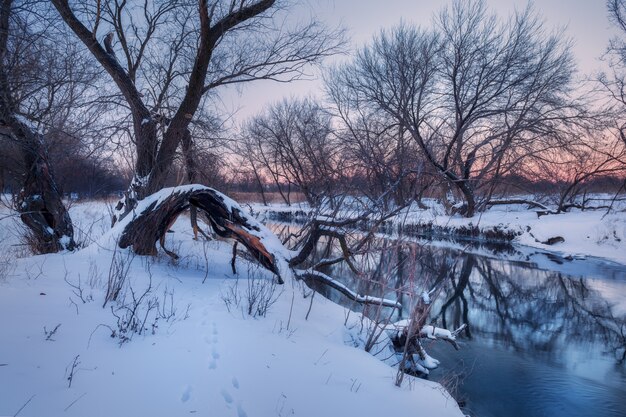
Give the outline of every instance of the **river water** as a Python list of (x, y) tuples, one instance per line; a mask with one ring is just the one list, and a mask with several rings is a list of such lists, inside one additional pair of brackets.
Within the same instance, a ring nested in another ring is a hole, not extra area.
[[(492, 245), (485, 247), (477, 244), (453, 247), (450, 243), (383, 239), (378, 239), (374, 249), (356, 259), (359, 266), (366, 274), (357, 278), (346, 266), (334, 266), (324, 271), (363, 293), (397, 299), (405, 306), (402, 312), (394, 314), (392, 320), (405, 318), (410, 314), (414, 299), (424, 290), (434, 289), (429, 322), (452, 330), (466, 322), (469, 328), (459, 335), (460, 348), (457, 352), (451, 345), (440, 342), (427, 343), (426, 350), (441, 362), (441, 366), (430, 373), (429, 379), (443, 382), (470, 415), (481, 417), (553, 416), (582, 417), (626, 416), (626, 366), (624, 359), (626, 344), (626, 266), (595, 259), (569, 259), (529, 248)], [(318, 255), (323, 258), (335, 249), (320, 246)], [(337, 294), (326, 292), (325, 297), (346, 302)]]
[(540, 269), (537, 264), (514, 262), (474, 255), (465, 255), (461, 257), (463, 266), (456, 276), (456, 283), (448, 285), (436, 303), (433, 314), (456, 326), (459, 316), (470, 325), (458, 352), (438, 343), (432, 345), (431, 354), (441, 360), (442, 366), (432, 374), (432, 379), (445, 378), (445, 373), (460, 374), (461, 382), (456, 395), (473, 416), (626, 416), (626, 367), (622, 356), (626, 347), (626, 267), (606, 264), (599, 260), (569, 261), (579, 264), (575, 269), (566, 260), (561, 264), (554, 262), (552, 269)]

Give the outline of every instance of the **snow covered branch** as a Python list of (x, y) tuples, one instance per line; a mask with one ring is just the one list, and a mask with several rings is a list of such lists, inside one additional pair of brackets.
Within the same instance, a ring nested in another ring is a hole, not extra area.
[(394, 308), (401, 309), (402, 305), (396, 301), (388, 299), (359, 294), (349, 288), (340, 282), (321, 272), (310, 269), (306, 270), (293, 270), (297, 279), (301, 279), (305, 281), (313, 281), (321, 283), (338, 291), (345, 296), (352, 300), (361, 304), (371, 304)]

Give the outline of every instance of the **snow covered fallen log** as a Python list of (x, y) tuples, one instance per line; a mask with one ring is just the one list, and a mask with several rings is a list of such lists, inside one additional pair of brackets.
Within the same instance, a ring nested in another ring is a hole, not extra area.
[(539, 202), (533, 200), (525, 199), (521, 199), (512, 199), (490, 200), (485, 203), (485, 207), (490, 207), (498, 205), (515, 205), (519, 204), (523, 205), (527, 205), (531, 208), (535, 208), (550, 211), (550, 209), (545, 205)]
[(294, 270), (296, 278), (306, 281), (313, 281), (321, 283), (338, 291), (348, 298), (361, 304), (370, 304), (379, 305), (392, 308), (401, 309), (402, 305), (396, 301), (388, 299), (359, 294), (349, 288), (340, 282), (325, 274), (319, 271), (310, 269), (306, 270)]
[[(443, 340), (453, 345), (458, 351), (459, 347), (455, 338), (467, 327), (466, 323), (460, 326), (460, 327), (453, 331), (446, 329), (437, 327), (430, 325), (425, 325), (420, 328), (419, 335), (420, 338), (425, 338), (433, 340)], [(406, 319), (394, 323), (387, 326), (386, 329), (397, 334), (406, 333), (411, 325), (411, 319)]]
[(132, 216), (127, 216), (114, 227), (122, 229), (118, 244), (122, 248), (132, 247), (133, 251), (141, 255), (157, 255), (156, 241), (159, 241), (163, 247), (165, 235), (178, 216), (191, 206), (196, 207), (200, 213), (203, 213), (217, 235), (223, 238), (231, 239), (244, 245), (252, 255), (263, 267), (276, 274), (280, 283), (283, 283), (284, 275), (288, 273), (286, 258), (287, 252), (279, 240), (264, 226), (254, 218), (246, 213), (236, 202), (214, 189), (200, 185), (190, 185), (164, 189), (142, 200), (136, 208)]
[(420, 325), (422, 320), (406, 319), (386, 326), (386, 330), (390, 333), (390, 338), (397, 353), (402, 356), (398, 365), (403, 372), (416, 375), (419, 374), (428, 375), (430, 370), (437, 368), (440, 362), (436, 359), (431, 357), (424, 348), (421, 341), (423, 339), (436, 340), (442, 340), (448, 342), (457, 350), (459, 350), (459, 346), (456, 340), (457, 335), (467, 327), (466, 323), (453, 331), (429, 325)]
[[(244, 211), (239, 204), (225, 195), (211, 188), (200, 185), (189, 185), (164, 189), (142, 200), (131, 214), (114, 226), (122, 231), (118, 241), (119, 248), (131, 247), (135, 253), (142, 255), (156, 255), (158, 251), (156, 245), (157, 241), (170, 256), (178, 256), (164, 247), (165, 235), (180, 214), (191, 207), (195, 207), (199, 213), (204, 215), (214, 231), (219, 236), (243, 244), (259, 264), (276, 275), (279, 283), (283, 284), (288, 276), (300, 279), (306, 283), (312, 281), (333, 288), (352, 300), (362, 304), (374, 304), (397, 309), (403, 307), (397, 301), (365, 295), (358, 294), (337, 280), (313, 268), (302, 270), (294, 267), (309, 256), (310, 251), (303, 250), (298, 253), (292, 252), (286, 248), (274, 234), (256, 219)], [(344, 254), (340, 259), (346, 262), (353, 268), (350, 259), (351, 252), (343, 240), (342, 247)], [(316, 244), (320, 236), (316, 235), (314, 240), (309, 239), (309, 244)], [(340, 240), (343, 236), (336, 235)]]

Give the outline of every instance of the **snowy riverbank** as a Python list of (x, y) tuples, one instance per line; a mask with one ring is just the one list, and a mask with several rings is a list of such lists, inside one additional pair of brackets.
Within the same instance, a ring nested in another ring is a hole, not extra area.
[[(239, 276), (230, 271), (230, 245), (222, 242), (194, 242), (184, 217), (179, 220), (166, 245), (184, 256), (175, 266), (168, 258), (151, 259), (131, 256), (97, 240), (108, 228), (105, 204), (93, 202), (75, 205), (71, 210), (79, 238), (91, 246), (76, 253), (23, 257), (25, 253), (17, 238), (19, 223), (4, 210), (0, 218), (0, 248), (7, 275), (0, 279), (0, 415), (47, 416), (172, 416), (195, 415), (252, 417), (257, 416), (413, 416), (462, 416), (456, 403), (439, 384), (409, 377), (401, 389), (394, 386), (396, 369), (353, 345), (358, 341), (359, 315), (351, 313), (346, 323), (347, 310), (321, 297), (303, 298), (302, 287), (291, 282), (276, 288), (276, 300), (265, 317), (252, 317), (245, 313), (249, 274), (262, 281), (265, 273), (238, 259)], [(113, 302), (102, 308), (113, 257), (130, 263), (127, 275), (127, 302), (142, 294), (158, 303), (157, 312), (145, 302), (138, 310), (143, 334), (120, 332), (128, 313)]]
[[(405, 228), (410, 228), (436, 239), (479, 240), (486, 241), (491, 236), (496, 236), (511, 243), (558, 253), (564, 257), (597, 257), (616, 262), (626, 264), (626, 211), (613, 211), (607, 215), (606, 210), (584, 210), (572, 209), (569, 213), (554, 214), (538, 216), (535, 210), (530, 210), (524, 205), (496, 206), (471, 218), (446, 215), (442, 206), (431, 200), (425, 200), (427, 208), (422, 209), (415, 204), (401, 212), (389, 221), (394, 231), (401, 225)], [(252, 209), (266, 219), (286, 218), (291, 212), (303, 217), (311, 211), (306, 204), (290, 206), (276, 204), (271, 206), (253, 205)], [(544, 243), (550, 239), (560, 237), (564, 240), (551, 244)]]

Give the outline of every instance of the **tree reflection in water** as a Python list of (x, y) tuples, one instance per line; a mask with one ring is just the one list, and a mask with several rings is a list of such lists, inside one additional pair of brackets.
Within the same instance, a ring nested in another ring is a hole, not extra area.
[[(560, 354), (564, 346), (572, 343), (603, 346), (605, 350), (613, 355), (617, 361), (623, 363), (626, 356), (626, 317), (615, 314), (613, 306), (603, 298), (602, 294), (586, 282), (585, 278), (565, 275), (561, 272), (545, 271), (492, 259), (465, 254), (460, 256), (462, 265), (459, 274), (452, 274), (444, 285), (443, 298), (435, 309), (434, 320), (441, 320), (442, 327), (457, 326), (460, 321), (470, 324), (468, 328), (474, 335), (493, 340), (521, 352), (544, 352), (548, 354)], [(466, 336), (473, 337), (469, 331)]]
[[(380, 238), (354, 256), (360, 273), (356, 274), (347, 267), (333, 266), (327, 272), (363, 294), (396, 299), (404, 306), (402, 312), (382, 311), (369, 305), (363, 312), (378, 323), (407, 318), (423, 290), (432, 291), (432, 302), (429, 319), (432, 325), (454, 330), (464, 323), (469, 324), (461, 336), (461, 351), (452, 351), (446, 346), (434, 349), (433, 354), (443, 361), (444, 368), (433, 378), (440, 381), (448, 372), (466, 379), (459, 393), (467, 402), (472, 415), (493, 416), (541, 416), (546, 415), (589, 416), (624, 416), (626, 337), (626, 267), (609, 265), (597, 260), (569, 261), (556, 255), (528, 253), (508, 245), (503, 252), (494, 245), (471, 248), (489, 256), (482, 256), (438, 246), (439, 242), (417, 243)], [(317, 258), (327, 257), (335, 250), (333, 241), (320, 242)], [(322, 294), (353, 309), (359, 308), (326, 288)], [(529, 259), (537, 261), (543, 269), (532, 263)]]
[[(589, 354), (610, 353), (619, 364), (626, 360), (626, 315), (614, 312), (625, 307), (612, 305), (597, 288), (602, 283), (595, 279), (539, 269), (534, 264), (465, 253), (457, 250), (404, 242), (400, 243), (382, 239), (356, 258), (363, 273), (357, 277), (347, 268), (338, 268), (331, 271), (364, 294), (391, 297), (395, 295), (405, 308), (394, 318), (403, 319), (411, 310), (415, 299), (423, 290), (433, 290), (436, 294), (431, 311), (430, 320), (432, 324), (449, 329), (455, 329), (467, 323), (463, 336), (469, 339), (476, 338), (490, 341), (521, 353), (528, 352), (550, 356), (560, 355), (565, 347), (574, 344), (601, 351)], [(321, 256), (328, 254), (328, 246), (324, 246)], [(619, 284), (626, 292), (626, 280)], [(328, 297), (338, 299), (332, 294), (322, 294)], [(626, 269), (622, 279), (626, 279)]]

